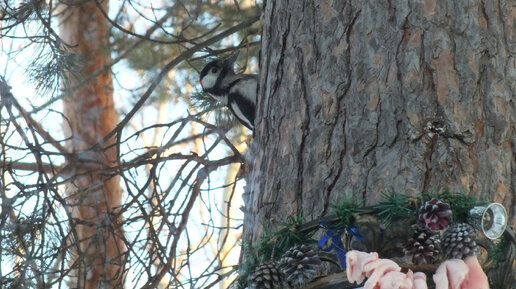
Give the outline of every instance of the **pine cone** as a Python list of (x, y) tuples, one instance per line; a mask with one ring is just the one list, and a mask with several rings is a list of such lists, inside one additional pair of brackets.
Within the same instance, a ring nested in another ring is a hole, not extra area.
[(321, 264), (320, 258), (317, 253), (312, 247), (305, 245), (293, 247), (286, 251), (279, 261), (279, 268), (290, 286), (295, 287), (305, 284), (313, 280)]
[(475, 254), (478, 249), (475, 240), (475, 233), (474, 228), (470, 225), (466, 223), (459, 223), (452, 226), (445, 231), (442, 237), (441, 244), (442, 251), (448, 258), (452, 258), (463, 259), (467, 257)]
[(250, 277), (251, 284), (250, 289), (284, 289), (284, 284), (283, 277), (281, 273), (277, 267), (277, 263), (267, 263), (261, 265), (257, 267)]
[(423, 264), (432, 263), (439, 254), (440, 250), (440, 241), (439, 237), (437, 233), (425, 227), (417, 226), (412, 236), (408, 241), (405, 246), (404, 250), (405, 254), (412, 255), (412, 262), (415, 264)]
[(439, 230), (446, 229), (451, 221), (451, 215), (452, 213), (450, 205), (436, 198), (431, 199), (423, 204), (420, 209), (419, 218), (420, 222), (424, 223), (429, 229), (434, 230)]

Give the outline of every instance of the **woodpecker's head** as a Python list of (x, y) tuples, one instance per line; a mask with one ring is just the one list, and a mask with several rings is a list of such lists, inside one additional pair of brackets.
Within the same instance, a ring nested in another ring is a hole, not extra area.
[(224, 60), (215, 60), (207, 64), (202, 70), (200, 74), (200, 83), (204, 91), (216, 96), (223, 95), (225, 86), (229, 83), (227, 83), (228, 76), (234, 75), (233, 65), (239, 55), (238, 51), (230, 56)]

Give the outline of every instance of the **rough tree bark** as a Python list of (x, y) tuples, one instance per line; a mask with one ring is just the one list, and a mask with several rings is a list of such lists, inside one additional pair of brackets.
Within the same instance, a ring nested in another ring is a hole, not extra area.
[(390, 190), (416, 195), (424, 191), (436, 192), (448, 189), (458, 192), (467, 191), (474, 195), (503, 203), (514, 216), (516, 174), (514, 145), (516, 73), (516, 8), (511, 0), (482, 1), (478, 0), (399, 0), (383, 1), (369, 0), (264, 1), (259, 100), (255, 134), (250, 154), (253, 161), (247, 195), (244, 239), (252, 244), (262, 235), (262, 223), (274, 224), (301, 210), (308, 221), (329, 213), (331, 203), (350, 192), (353, 198), (374, 204), (382, 192)]
[[(70, 151), (77, 154), (80, 160), (73, 164), (73, 178), (66, 188), (66, 192), (74, 220), (72, 230), (76, 231), (74, 242), (78, 243), (74, 257), (70, 263), (76, 268), (72, 273), (73, 288), (123, 288), (123, 254), (125, 250), (123, 242), (123, 230), (117, 226), (118, 221), (114, 211), (121, 204), (121, 190), (119, 177), (103, 174), (102, 169), (116, 164), (117, 150), (113, 140), (106, 142), (97, 150), (89, 150), (114, 128), (118, 119), (113, 102), (112, 76), (110, 71), (106, 71), (84, 85), (78, 86), (81, 80), (72, 78), (68, 86), (74, 89), (64, 97), (64, 110), (67, 121), (64, 125), (65, 131), (69, 131), (70, 140), (67, 145)], [(75, 46), (75, 52), (81, 55), (81, 76), (85, 77), (109, 63), (111, 58), (108, 46), (108, 22), (99, 10), (108, 11), (108, 0), (104, 1), (84, 1), (68, 6), (61, 16), (60, 30), (62, 39), (68, 44)]]

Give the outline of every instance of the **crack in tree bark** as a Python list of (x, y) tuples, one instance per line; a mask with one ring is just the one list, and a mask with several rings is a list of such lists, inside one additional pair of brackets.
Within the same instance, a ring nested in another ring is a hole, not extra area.
[(309, 107), (310, 103), (308, 97), (309, 93), (309, 89), (306, 83), (304, 65), (304, 58), (301, 49), (298, 49), (298, 60), (300, 80), (301, 80), (302, 94), (305, 106), (305, 111), (304, 111), (306, 119), (302, 119), (301, 130), (302, 130), (302, 134), (300, 146), (298, 152), (298, 160), (297, 158), (298, 166), (297, 176), (298, 178), (298, 186), (296, 190), (297, 197), (298, 203), (298, 211), (303, 205), (303, 187), (304, 175), (303, 177), (304, 169), (304, 159), (303, 155), (305, 148), (306, 139), (309, 134), (310, 129), (309, 128), (311, 119)]
[(278, 88), (282, 82), (284, 73), (283, 66), (284, 58), (286, 57), (285, 54), (287, 39), (289, 37), (290, 29), (290, 23), (291, 18), (290, 14), (287, 21), (287, 25), (283, 34), (281, 38), (281, 48), (279, 52), (279, 58), (275, 73), (278, 77), (275, 78), (275, 82), (272, 86), (272, 90), (271, 95), (276, 95)]
[(430, 140), (428, 147), (424, 155), (425, 169), (425, 171), (423, 181), (422, 192), (428, 192), (429, 187), (430, 183), (432, 168), (432, 158), (435, 148), (437, 142), (438, 136), (436, 133)]

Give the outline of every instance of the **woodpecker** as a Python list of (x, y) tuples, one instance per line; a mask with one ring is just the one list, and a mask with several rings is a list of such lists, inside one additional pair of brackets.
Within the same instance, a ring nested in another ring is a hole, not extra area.
[(241, 123), (248, 128), (254, 130), (254, 122), (256, 109), (257, 95), (257, 75), (253, 74), (235, 74), (233, 67), (238, 55), (238, 51), (224, 60), (215, 60), (207, 64), (202, 70), (200, 74), (200, 83), (204, 92), (209, 93), (215, 99), (226, 105)]

